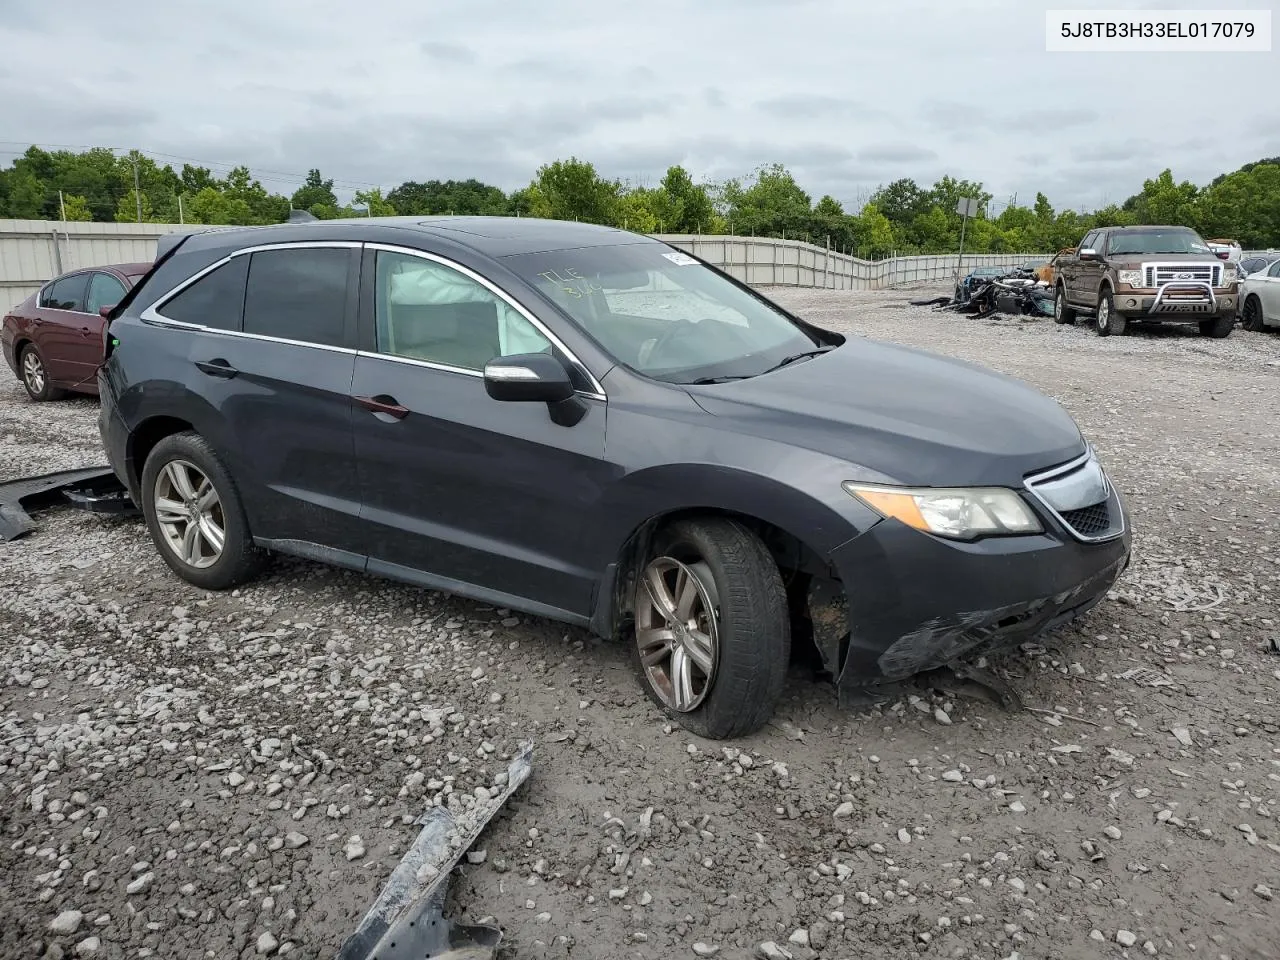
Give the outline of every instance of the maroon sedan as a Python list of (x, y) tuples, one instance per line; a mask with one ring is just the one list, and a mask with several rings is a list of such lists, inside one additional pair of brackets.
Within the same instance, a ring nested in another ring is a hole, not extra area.
[(103, 356), (105, 322), (101, 311), (118, 303), (124, 295), (152, 266), (148, 263), (127, 263), (74, 270), (54, 279), (5, 315), (0, 326), (0, 349), (33, 400), (59, 400), (67, 391), (98, 395), (96, 372)]

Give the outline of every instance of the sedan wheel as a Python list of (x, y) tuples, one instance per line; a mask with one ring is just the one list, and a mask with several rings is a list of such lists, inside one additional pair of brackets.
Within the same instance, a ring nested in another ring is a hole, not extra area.
[(1260, 302), (1256, 296), (1250, 296), (1245, 302), (1242, 313), (1242, 325), (1245, 330), (1252, 332), (1262, 332), (1265, 327)]
[(696, 735), (717, 739), (741, 736), (757, 730), (769, 720), (781, 695), (790, 657), (790, 621), (786, 591), (776, 561), (756, 534), (734, 520), (709, 517), (676, 522), (655, 534), (641, 565), (636, 569), (631, 604), (634, 620), (633, 665), (646, 692), (665, 714)]
[(648, 681), (664, 706), (682, 713), (692, 711), (702, 704), (713, 684), (719, 652), (719, 636), (714, 578), (705, 562), (687, 564), (670, 557), (659, 557), (650, 562), (644, 571), (636, 612), (636, 643)]
[(211, 567), (221, 556), (227, 538), (222, 504), (209, 478), (195, 466), (187, 461), (173, 460), (166, 464), (156, 480), (154, 495), (155, 514), (167, 545), (183, 563), (197, 569)]
[(42, 357), (34, 344), (28, 344), (22, 351), (19, 364), (22, 383), (31, 399), (38, 401), (56, 400), (63, 396), (63, 390), (53, 387)]

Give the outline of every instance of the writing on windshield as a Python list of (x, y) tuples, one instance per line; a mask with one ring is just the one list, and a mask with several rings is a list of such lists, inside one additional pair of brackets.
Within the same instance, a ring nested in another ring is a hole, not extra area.
[(540, 272), (537, 276), (546, 280), (548, 284), (555, 286), (562, 292), (576, 299), (581, 299), (601, 290), (601, 286), (583, 275), (575, 267), (564, 267), (559, 270), (548, 270)]

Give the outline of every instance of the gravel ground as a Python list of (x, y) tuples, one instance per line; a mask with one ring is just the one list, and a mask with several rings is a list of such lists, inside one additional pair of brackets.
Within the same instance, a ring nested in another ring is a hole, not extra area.
[[(1103, 339), (1044, 320), (975, 320), (907, 306), (908, 293), (779, 292), (778, 298), (820, 324), (974, 359), (1030, 381), (1062, 401), (1092, 438), (1128, 499), (1136, 528), (1136, 561), (1107, 600), (1081, 621), (999, 664), (1034, 712), (1007, 713), (969, 690), (904, 687), (883, 701), (844, 709), (797, 664), (774, 725), (733, 745), (699, 741), (659, 719), (630, 674), (625, 651), (548, 621), (302, 562), (279, 561), (261, 581), (230, 594), (206, 594), (175, 579), (158, 558), (140, 523), (61, 510), (40, 514), (38, 532), (0, 549), (0, 957), (165, 957), (332, 956), (418, 831), (412, 821), (428, 803), (464, 809), (495, 786), (521, 739), (535, 741), (534, 774), (488, 828), (453, 880), (452, 916), (496, 919), (514, 957), (1113, 957), (1280, 958), (1280, 658), (1265, 649), (1280, 632), (1280, 551), (1274, 503), (1280, 495), (1280, 336), (1237, 331), (1224, 342), (1171, 333)], [(94, 400), (34, 406), (5, 371), (0, 392), (0, 479), (101, 462)]]

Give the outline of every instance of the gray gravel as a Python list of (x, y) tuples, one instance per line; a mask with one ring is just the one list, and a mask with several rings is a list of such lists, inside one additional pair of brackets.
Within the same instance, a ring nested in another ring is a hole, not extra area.
[[(457, 869), (449, 909), (501, 924), (517, 956), (582, 957), (1138, 957), (1280, 957), (1280, 658), (1264, 649), (1279, 632), (1280, 336), (1237, 331), (1224, 342), (1171, 333), (1105, 339), (1044, 320), (975, 320), (906, 306), (907, 293), (780, 292), (779, 298), (817, 323), (983, 362), (1042, 387), (1076, 415), (1128, 497), (1137, 532), (1137, 560), (1106, 602), (1079, 623), (998, 664), (1036, 711), (1009, 715), (968, 690), (907, 687), (881, 702), (842, 711), (797, 665), (774, 725), (733, 745), (698, 741), (657, 717), (631, 677), (625, 652), (553, 623), (307, 563), (279, 561), (260, 582), (228, 594), (203, 593), (173, 578), (139, 525), (62, 510), (41, 514), (39, 532), (0, 549), (0, 957), (189, 957), (329, 956), (352, 929), (417, 831), (412, 821), (428, 803), (464, 812), (497, 786), (520, 740), (535, 741), (534, 773)], [(7, 377), (0, 386), (0, 478), (100, 462), (93, 400), (35, 406)]]

